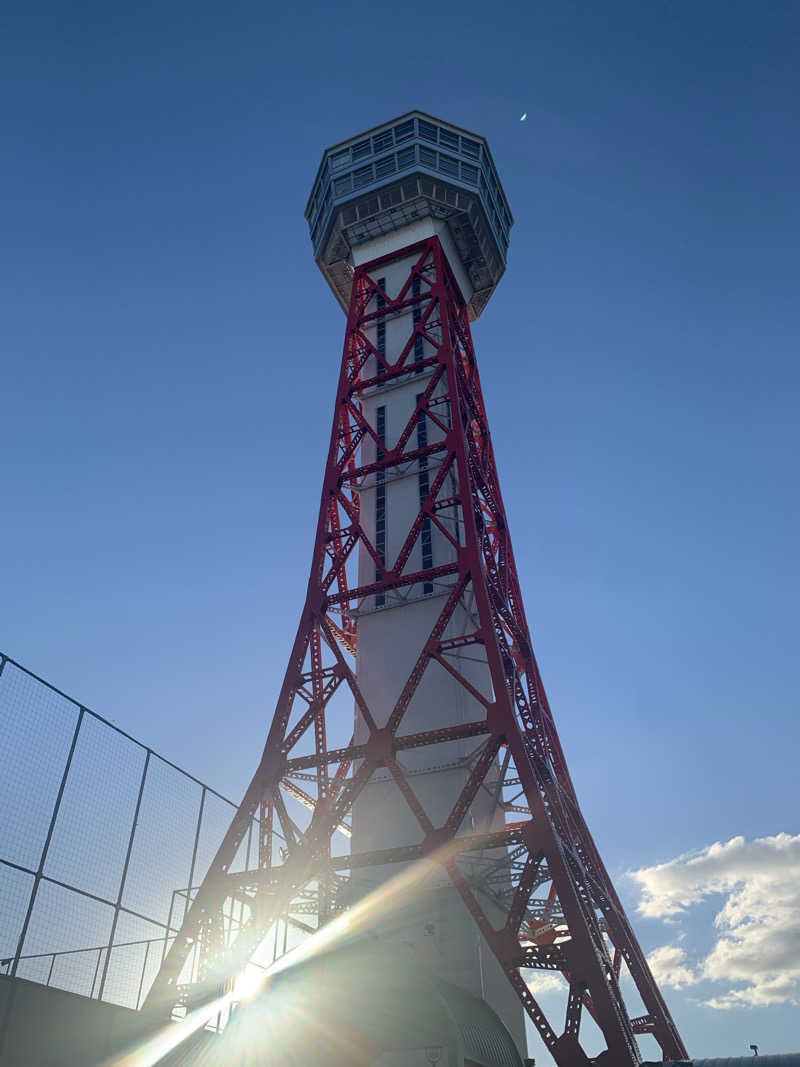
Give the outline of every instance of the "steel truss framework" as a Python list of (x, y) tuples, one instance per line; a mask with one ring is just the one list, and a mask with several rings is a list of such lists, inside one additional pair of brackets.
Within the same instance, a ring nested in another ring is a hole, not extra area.
[[(596, 1061), (620, 1067), (641, 1062), (635, 1034), (651, 1033), (668, 1059), (685, 1059), (685, 1049), (581, 814), (531, 645), (499, 484), (464, 300), (436, 237), (356, 268), (307, 597), (261, 762), (149, 995), (149, 1006), (173, 1007), (189, 954), (200, 944), (221, 974), (237, 971), (280, 919), (311, 933), (348, 904), (348, 871), (431, 856), (442, 864), (556, 1062), (566, 1067), (590, 1062), (580, 1040), (587, 1015), (596, 1022), (608, 1047)], [(379, 595), (404, 598), (429, 592), (435, 583), (441, 609), (430, 632), (419, 634), (419, 656), (385, 725), (379, 726), (359, 687), (355, 670), (359, 611)], [(426, 455), (431, 474), (428, 489), (396, 560), (383, 559), (361, 522), (360, 492), (377, 473), (414, 469)], [(333, 841), (349, 834), (348, 817), (355, 799), (376, 771), (389, 774), (420, 825), (419, 843), (366, 853), (336, 852)], [(462, 789), (445, 823), (433, 826), (403, 765), (403, 754), (412, 748), (475, 738)], [(483, 708), (472, 723), (418, 733), (402, 733), (403, 718), (426, 669), (446, 669)], [(394, 447), (380, 440), (366, 414), (365, 396), (420, 373), (417, 407)], [(328, 746), (329, 705), (337, 690), (349, 691), (369, 732), (365, 742)], [(547, 1018), (529, 988), (530, 968), (558, 971), (564, 978), (564, 1018)], [(412, 552), (427, 520), (452, 545), (454, 560), (421, 570), (411, 569)], [(479, 790), (488, 790), (503, 813), (504, 829), (462, 833), (462, 824)], [(407, 341), (391, 361), (371, 339), (377, 322), (401, 318), (409, 324)], [(260, 871), (232, 873), (243, 836), (260, 808)], [(465, 648), (486, 662), (494, 696), (482, 694), (458, 668)], [(381, 290), (377, 279), (399, 259), (411, 262), (407, 279), (395, 297)], [(353, 578), (359, 546), (373, 558), (379, 579), (359, 588)], [(246, 905), (236, 936), (224, 940), (221, 915), (232, 898)], [(645, 1010), (631, 1018), (620, 989), (624, 964)], [(467, 610), (473, 628), (457, 638), (445, 634), (458, 604)], [(423, 416), (441, 431), (422, 448), (415, 427)], [(309, 812), (305, 826), (289, 809)]]

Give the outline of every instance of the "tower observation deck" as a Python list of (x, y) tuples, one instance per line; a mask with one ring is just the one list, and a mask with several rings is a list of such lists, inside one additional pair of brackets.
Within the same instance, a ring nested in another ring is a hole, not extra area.
[(509, 234), (513, 219), (485, 138), (416, 110), (329, 148), (323, 155), (306, 210), (316, 261), (345, 311), (349, 306), (354, 265), (380, 247), (391, 249), (410, 243), (424, 233), (436, 232), (449, 243), (449, 257), (474, 321), (480, 314), (505, 270)]

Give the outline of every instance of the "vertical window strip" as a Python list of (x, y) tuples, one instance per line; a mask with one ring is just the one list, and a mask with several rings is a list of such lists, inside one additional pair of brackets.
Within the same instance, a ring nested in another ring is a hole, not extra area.
[[(423, 570), (430, 569), (433, 565), (432, 537), (431, 520), (426, 515), (423, 519), (420, 535), (421, 557), (421, 565)], [(430, 483), (428, 461), (428, 455), (419, 457), (419, 469), (418, 480), (420, 509), (423, 505), (430, 490)], [(424, 412), (419, 415), (417, 423), (417, 446), (420, 450), (428, 445), (427, 419)], [(427, 580), (423, 585), (423, 594), (429, 594), (433, 592), (433, 583)], [(418, 394), (415, 401), (419, 404), (423, 394)]]
[[(415, 363), (420, 363), (424, 357), (424, 339), (420, 336), (416, 336), (414, 342), (414, 359)], [(419, 296), (421, 291), (421, 284), (419, 276), (415, 276), (412, 285), (412, 292), (415, 297)], [(415, 325), (421, 320), (421, 309), (419, 304), (415, 304), (413, 310), (413, 322)], [(420, 366), (415, 367), (415, 373), (419, 373), (424, 369)]]
[[(381, 468), (376, 473), (375, 512), (375, 547), (381, 563), (385, 565), (386, 542), (386, 468)], [(386, 407), (382, 405), (376, 408), (376, 434), (382, 446), (386, 444)], [(375, 600), (376, 608), (385, 605), (385, 592), (376, 593)], [(376, 457), (378, 461), (383, 460), (385, 453), (383, 448), (379, 445), (376, 451)], [(383, 575), (382, 570), (376, 567), (375, 576), (375, 582), (381, 581)]]
[[(382, 316), (377, 319), (376, 332), (376, 346), (382, 358), (385, 360), (386, 354), (386, 325), (384, 317)], [(379, 312), (386, 308), (386, 299), (379, 293), (377, 299), (377, 309)], [(381, 277), (377, 282), (380, 289), (385, 291), (386, 279)], [(378, 374), (385, 374), (385, 367), (381, 365), (380, 361), (376, 360)]]

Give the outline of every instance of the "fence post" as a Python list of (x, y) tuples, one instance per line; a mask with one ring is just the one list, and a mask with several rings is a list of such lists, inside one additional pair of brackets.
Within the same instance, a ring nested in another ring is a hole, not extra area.
[(141, 805), (151, 754), (151, 750), (147, 748), (142, 777), (140, 783), (132, 825), (116, 903), (108, 945), (98, 992), (97, 1000), (102, 1000), (106, 980), (123, 896)]
[(89, 999), (92, 999), (94, 995), (94, 990), (100, 965), (100, 961), (104, 950), (103, 948), (98, 948), (98, 953)]
[(181, 921), (182, 924), (185, 919), (186, 911), (191, 903), (191, 894), (193, 882), (200, 835), (206, 797), (207, 789), (205, 785), (203, 785), (194, 841), (192, 856), (190, 867), (186, 903)]
[(172, 927), (172, 918), (177, 890), (172, 889), (172, 892), (169, 910), (162, 949), (161, 963), (163, 963), (167, 948), (167, 944)]
[(141, 999), (142, 990), (151, 942), (147, 940), (145, 954), (141, 972), (135, 1008), (138, 1012)]

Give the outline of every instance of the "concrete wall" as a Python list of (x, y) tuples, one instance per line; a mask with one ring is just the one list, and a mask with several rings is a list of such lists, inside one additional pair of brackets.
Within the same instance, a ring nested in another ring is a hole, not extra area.
[(79, 996), (59, 989), (3, 976), (0, 980), (0, 1065), (7, 1067), (93, 1067), (142, 1037), (150, 1025), (140, 1014), (129, 1009)]
[[(133, 1051), (164, 1025), (137, 1011), (23, 980), (0, 976), (0, 1067), (107, 1067), (109, 1058)], [(214, 1056), (214, 1045), (218, 1038), (210, 1031), (200, 1030), (181, 1043), (179, 1047), (160, 1060), (161, 1067), (193, 1067), (221, 1062)]]

